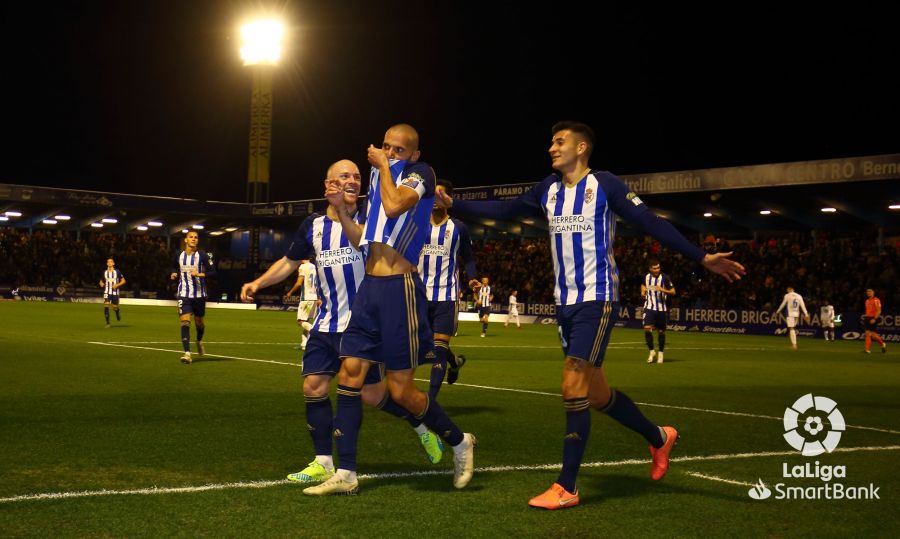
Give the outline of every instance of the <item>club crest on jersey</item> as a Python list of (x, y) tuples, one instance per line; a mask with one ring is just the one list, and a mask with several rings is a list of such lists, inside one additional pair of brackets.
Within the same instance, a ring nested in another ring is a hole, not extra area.
[(626, 196), (626, 199), (630, 201), (636, 206), (643, 204), (642, 200), (633, 192), (629, 192)]
[(314, 236), (315, 239), (321, 238), (323, 237), (323, 233), (320, 229), (319, 232), (318, 230)]
[(401, 184), (414, 189), (418, 187), (419, 183), (424, 182), (424, 179), (417, 173), (413, 172), (408, 176), (401, 181)]
[(587, 188), (585, 192), (585, 203), (589, 203), (593, 200), (594, 196), (594, 192), (593, 192), (592, 188)]
[(444, 236), (445, 240), (446, 240), (450, 239), (451, 233), (452, 232), (448, 229), (449, 230), (445, 230)]

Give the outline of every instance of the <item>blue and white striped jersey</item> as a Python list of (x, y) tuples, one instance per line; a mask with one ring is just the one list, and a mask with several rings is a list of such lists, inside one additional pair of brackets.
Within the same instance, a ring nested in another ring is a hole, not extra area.
[(470, 237), (467, 229), (462, 222), (448, 217), (440, 224), (431, 224), (418, 264), (418, 272), (425, 286), (428, 301), (457, 301), (459, 287), (457, 262), (459, 258), (463, 259), (469, 280), (476, 278), (476, 272)]
[(379, 184), (379, 171), (373, 167), (371, 171), (368, 195), (368, 208), (365, 227), (360, 242), (360, 248), (372, 242), (382, 243), (393, 248), (414, 265), (418, 264), (421, 250), (426, 240), (435, 191), (435, 175), (430, 166), (421, 162), (412, 163), (400, 160), (392, 160), (390, 168), (393, 182), (398, 186), (414, 189), (419, 195), (419, 202), (403, 214), (395, 218), (388, 218), (382, 206)]
[(491, 287), (488, 285), (482, 285), (479, 290), (478, 304), (483, 307), (491, 307)]
[[(211, 255), (204, 251), (199, 251), (189, 254), (182, 250), (177, 256), (174, 268), (174, 272), (178, 274), (178, 284), (176, 298), (207, 298), (207, 278), (216, 275)], [(203, 273), (206, 277), (192, 277), (191, 272)]]
[(104, 296), (120, 296), (120, 290), (113, 287), (124, 278), (124, 275), (117, 269), (104, 271), (103, 277), (104, 283)]
[(698, 262), (705, 256), (704, 251), (688, 241), (670, 224), (657, 216), (618, 178), (609, 172), (592, 170), (574, 186), (566, 187), (559, 175), (552, 174), (514, 200), (481, 202), (454, 200), (453, 210), (463, 214), (504, 220), (543, 215), (548, 220), (555, 279), (555, 296), (557, 305), (571, 305), (594, 300), (619, 301), (619, 276), (613, 253), (616, 214), (637, 225), (669, 247)]
[(644, 285), (646, 289), (646, 293), (644, 305), (644, 310), (667, 311), (667, 295), (660, 291), (656, 290), (657, 287), (668, 289), (674, 288), (667, 274), (661, 273), (655, 278), (651, 273), (646, 273), (644, 280)]
[[(352, 302), (365, 275), (365, 261), (362, 253), (351, 245), (340, 223), (325, 215), (312, 214), (299, 227), (285, 257), (295, 261), (307, 258), (316, 260), (318, 298), (322, 301), (312, 330), (326, 333), (342, 333), (346, 328), (350, 319)], [(354, 217), (355, 222), (361, 222), (362, 214), (358, 212)]]

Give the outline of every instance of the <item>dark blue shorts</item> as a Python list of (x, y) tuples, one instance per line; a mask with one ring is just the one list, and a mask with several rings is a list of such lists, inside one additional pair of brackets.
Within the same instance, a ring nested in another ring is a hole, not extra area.
[(561, 342), (564, 354), (569, 357), (586, 361), (594, 367), (601, 367), (612, 330), (617, 319), (619, 306), (618, 302), (590, 301), (567, 306), (557, 306), (557, 317)]
[(342, 337), (340, 348), (340, 357), (354, 357), (384, 364), (387, 371), (398, 371), (416, 368), (421, 363), (432, 363), (435, 357), (432, 330), (428, 320), (428, 305), (424, 285), (418, 275), (412, 273), (380, 277), (366, 274), (353, 301), (350, 322)]
[(114, 305), (118, 305), (120, 300), (120, 296), (116, 295), (108, 294), (110, 295), (104, 294), (104, 303), (106, 303)]
[(458, 316), (458, 302), (452, 301), (428, 301), (428, 319), (434, 333), (444, 334), (452, 337), (456, 332)]
[(660, 311), (645, 309), (643, 312), (643, 327), (651, 326), (659, 330), (665, 330), (667, 323), (667, 311)]
[(479, 318), (486, 316), (489, 316), (491, 312), (491, 308), (489, 306), (487, 307), (478, 307)]
[(205, 317), (206, 302), (206, 298), (182, 298), (177, 298), (178, 311), (179, 315), (192, 314), (197, 317)]
[[(340, 358), (339, 353), (342, 334), (313, 331), (310, 335), (303, 357), (302, 376), (315, 375), (335, 376), (340, 370)], [(366, 385), (380, 382), (383, 378), (382, 367), (376, 364), (370, 366), (364, 381)]]

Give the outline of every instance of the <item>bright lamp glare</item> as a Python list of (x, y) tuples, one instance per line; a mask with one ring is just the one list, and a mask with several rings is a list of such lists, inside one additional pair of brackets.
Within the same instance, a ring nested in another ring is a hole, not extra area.
[(837, 211), (836, 208), (830, 207), (823, 207), (822, 209), (821, 207), (821, 212), (826, 213), (834, 213)]
[(9, 219), (10, 218), (4, 215), (0, 215), (0, 221), (8, 221)]
[(758, 213), (761, 215), (769, 215), (772, 213), (771, 210), (762, 210)]
[(243, 44), (240, 51), (244, 65), (277, 65), (281, 55), (281, 43), (284, 33), (284, 27), (280, 21), (270, 19), (251, 22), (241, 27), (241, 33)]
[(229, 232), (233, 232), (237, 230), (239, 230), (235, 227), (228, 227), (224, 229), (226, 230), (224, 231)]
[(99, 222), (95, 222), (90, 225), (90, 226), (94, 228), (101, 228), (105, 225)]
[[(891, 204), (893, 205), (889, 205), (889, 209), (894, 210), (900, 210), (900, 204)], [(6, 213), (9, 214), (9, 212)]]
[(6, 216), (11, 217), (21, 217), (22, 215), (22, 213), (17, 211), (6, 211), (5, 214)]
[(117, 219), (113, 218), (103, 218), (101, 223), (115, 224), (118, 222)]
[(54, 219), (59, 220), (67, 221), (71, 219), (71, 216), (67, 215), (58, 215), (54, 216)]
[(46, 219), (42, 220), (43, 225), (44, 224), (53, 225), (57, 224), (58, 221), (53, 219)]
[(204, 229), (204, 225), (200, 224), (196, 224), (192, 225), (192, 228), (196, 230), (202, 230)]
[(714, 215), (710, 212), (705, 212), (703, 215), (703, 216), (709, 218), (707, 217), (711, 217)]
[(153, 227), (160, 227), (164, 224), (162, 222), (156, 221), (148, 221), (147, 225)]
[(148, 230), (148, 227), (143, 225), (140, 225), (135, 228), (140, 231), (144, 231)]

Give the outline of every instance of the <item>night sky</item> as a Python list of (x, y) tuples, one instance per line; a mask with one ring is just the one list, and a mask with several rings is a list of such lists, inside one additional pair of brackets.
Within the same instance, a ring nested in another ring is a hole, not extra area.
[[(599, 2), (546, 2), (534, 8), (511, 2), (487, 6), (474, 2), (295, 0), (277, 6), (291, 29), (289, 49), (275, 79), (271, 199), (284, 200), (318, 197), (326, 165), (340, 158), (352, 158), (366, 171), (366, 145), (380, 142), (386, 126), (402, 121), (415, 125), (422, 136), (422, 159), (459, 186), (536, 181), (551, 171), (546, 153), (552, 124), (559, 119), (577, 119), (592, 124), (600, 138), (592, 165), (625, 174), (900, 152), (900, 88), (890, 82), (900, 65), (893, 14), (846, 7), (834, 12), (801, 12), (799, 8), (723, 5), (720, 12), (678, 5), (661, 10)], [(0, 182), (222, 200), (245, 200), (251, 74), (240, 62), (238, 22), (257, 2), (194, 0), (5, 3), (0, 9), (0, 40), (3, 46), (3, 102), (7, 108)]]

